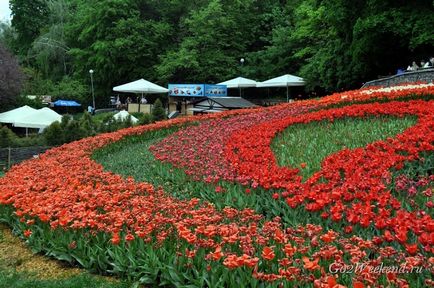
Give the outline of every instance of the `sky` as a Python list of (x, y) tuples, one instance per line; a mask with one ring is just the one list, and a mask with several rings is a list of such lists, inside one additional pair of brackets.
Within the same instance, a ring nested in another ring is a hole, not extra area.
[(11, 12), (9, 8), (9, 0), (0, 0), (0, 21), (10, 20), (10, 14)]

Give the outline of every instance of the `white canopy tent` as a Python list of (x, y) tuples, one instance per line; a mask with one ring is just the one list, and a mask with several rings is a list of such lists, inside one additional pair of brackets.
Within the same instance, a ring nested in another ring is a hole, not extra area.
[(288, 74), (286, 74), (281, 76), (257, 83), (257, 87), (286, 87), (287, 89), (287, 103), (289, 100), (289, 87), (292, 86), (305, 86), (305, 82), (303, 78), (296, 76)]
[(134, 93), (143, 94), (148, 93), (167, 93), (169, 90), (165, 88), (153, 83), (143, 79), (142, 79), (135, 81), (117, 86), (113, 88), (113, 91), (119, 92)]
[(11, 124), (15, 123), (18, 119), (25, 117), (37, 111), (37, 110), (33, 108), (26, 105), (3, 113), (0, 113), (0, 123), (4, 123)]
[(237, 77), (237, 78), (232, 79), (216, 84), (219, 85), (226, 85), (228, 89), (229, 88), (239, 88), (240, 94), (240, 98), (241, 96), (241, 89), (244, 88), (252, 87), (256, 87), (257, 83), (256, 81), (246, 78), (241, 77)]
[(31, 128), (44, 129), (56, 121), (61, 122), (62, 116), (49, 108), (45, 107), (34, 112), (24, 117), (18, 119), (12, 124), (16, 127)]
[[(118, 92), (131, 93), (141, 94), (143, 99), (143, 94), (152, 94), (165, 93), (169, 92), (169, 90), (165, 88), (153, 83), (146, 80), (145, 81), (143, 78), (138, 80), (128, 83), (114, 87), (113, 90), (114, 91)], [(140, 111), (140, 104), (139, 106), (139, 113)]]
[(125, 121), (130, 115), (132, 123), (136, 124), (139, 120), (135, 117), (128, 113), (127, 111), (123, 110), (112, 116), (116, 119), (118, 120)]

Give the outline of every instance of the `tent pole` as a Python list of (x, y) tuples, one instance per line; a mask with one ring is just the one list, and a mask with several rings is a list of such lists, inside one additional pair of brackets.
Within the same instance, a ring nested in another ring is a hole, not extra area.
[(241, 91), (241, 87), (239, 87), (239, 96), (242, 97)]
[(286, 86), (287, 90), (287, 102), (289, 102), (289, 89), (288, 85)]

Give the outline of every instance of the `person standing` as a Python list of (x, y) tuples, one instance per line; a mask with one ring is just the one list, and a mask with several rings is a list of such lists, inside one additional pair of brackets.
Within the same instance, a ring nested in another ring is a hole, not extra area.
[(416, 61), (413, 61), (411, 66), (408, 66), (407, 71), (416, 71), (420, 68), (417, 64)]
[(434, 56), (433, 56), (431, 57), (430, 58), (428, 62), (427, 61), (428, 66), (427, 67), (433, 68), (434, 66)]

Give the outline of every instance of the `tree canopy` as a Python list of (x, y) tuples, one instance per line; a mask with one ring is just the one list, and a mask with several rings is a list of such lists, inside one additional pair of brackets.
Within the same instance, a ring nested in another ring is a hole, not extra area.
[[(405, 67), (414, 60), (427, 59), (434, 54), (434, 4), (432, 0), (407, 1), (377, 0), (297, 0), (293, 1), (259, 0), (108, 0), (95, 1), (74, 0), (11, 0), (12, 26), (0, 28), (0, 40), (16, 53), (22, 64), (33, 71), (40, 84), (49, 83), (55, 88), (45, 89), (59, 91), (64, 83), (79, 83), (80, 87), (88, 87), (90, 83), (89, 70), (93, 68), (96, 97), (99, 103), (106, 103), (113, 86), (136, 79), (145, 78), (163, 85), (169, 82), (198, 82), (215, 83), (240, 75), (262, 80), (286, 73), (294, 74), (306, 78), (310, 90), (318, 88), (328, 92), (358, 87), (365, 81), (395, 72), (398, 68)], [(90, 101), (90, 87), (86, 93), (81, 92), (82, 101)], [(244, 65), (240, 66), (240, 57), (245, 59)], [(5, 37), (5, 32), (15, 37)]]

